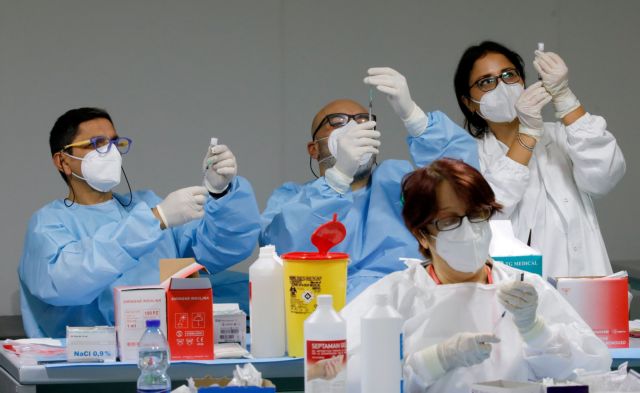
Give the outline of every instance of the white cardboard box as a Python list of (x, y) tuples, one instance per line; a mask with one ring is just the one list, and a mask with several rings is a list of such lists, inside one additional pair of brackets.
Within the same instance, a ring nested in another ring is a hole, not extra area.
[(66, 330), (67, 350), (67, 359), (69, 362), (80, 361), (93, 361), (116, 362), (116, 333), (114, 327), (108, 326), (82, 327), (73, 327), (67, 326)]
[(543, 387), (540, 383), (508, 381), (501, 380), (486, 382), (476, 383), (471, 386), (471, 393), (543, 393)]
[(121, 361), (138, 361), (138, 343), (143, 334), (146, 329), (146, 320), (152, 319), (156, 319), (160, 320), (160, 328), (163, 334), (167, 335), (166, 319), (166, 300), (165, 289), (160, 286), (138, 286), (126, 287), (114, 287), (114, 304), (115, 322), (118, 335), (118, 348)]
[(214, 303), (213, 309), (214, 311), (214, 328), (215, 332), (214, 336), (216, 344), (221, 343), (237, 343), (246, 349), (246, 324), (247, 318), (245, 313), (240, 309), (238, 304), (234, 303)]

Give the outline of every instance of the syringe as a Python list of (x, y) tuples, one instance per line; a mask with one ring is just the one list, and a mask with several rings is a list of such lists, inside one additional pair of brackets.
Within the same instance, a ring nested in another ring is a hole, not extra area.
[[(538, 42), (537, 46), (537, 50), (541, 52), (544, 52), (545, 46), (543, 42)], [(538, 80), (541, 81), (542, 79), (541, 75), (538, 72)]]
[[(214, 152), (213, 150), (216, 145), (217, 147), (218, 142), (218, 138), (214, 137), (213, 136), (210, 140), (210, 144), (209, 146), (211, 154), (215, 153)], [(209, 158), (207, 161), (206, 169), (208, 170), (211, 165), (212, 161), (213, 161), (213, 157), (209, 157)]]
[(372, 86), (370, 86), (369, 89), (369, 96), (368, 115), (369, 121), (373, 120), (372, 119), (372, 105), (374, 92)]
[[(495, 334), (498, 326), (499, 326), (500, 323), (504, 318), (506, 314), (506, 310), (504, 310), (500, 317), (497, 319), (493, 326), (492, 333)], [(521, 282), (524, 281), (524, 272), (522, 272), (520, 276), (520, 280)]]

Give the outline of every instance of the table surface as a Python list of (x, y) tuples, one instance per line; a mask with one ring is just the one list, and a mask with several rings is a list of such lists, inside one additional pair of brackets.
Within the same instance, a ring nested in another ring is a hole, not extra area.
[[(136, 381), (139, 375), (137, 364), (132, 362), (100, 363), (67, 363), (40, 365), (21, 365), (17, 356), (4, 350), (0, 350), (0, 367), (22, 385), (38, 385), (111, 382), (111, 383)], [(265, 359), (222, 359), (210, 361), (173, 361), (168, 371), (172, 381), (184, 381), (190, 377), (203, 377), (207, 375), (215, 377), (225, 377), (231, 375), (236, 364), (252, 363), (267, 379), (278, 378), (303, 378), (304, 368), (303, 359), (284, 357)], [(631, 367), (640, 367), (640, 338), (630, 338), (630, 348), (610, 349), (614, 368), (623, 362), (628, 361)]]
[[(65, 363), (41, 365), (21, 365), (17, 356), (4, 350), (0, 350), (0, 367), (9, 373), (15, 380), (24, 385), (74, 383), (123, 382), (136, 381), (139, 375), (138, 363), (128, 362), (102, 363)], [(215, 377), (224, 377), (232, 375), (236, 364), (252, 363), (267, 379), (276, 378), (302, 378), (304, 372), (303, 359), (284, 357), (282, 358), (256, 359), (222, 359), (210, 361), (178, 361), (172, 362), (168, 370), (169, 375), (173, 381), (185, 380), (190, 377), (203, 377), (207, 375)]]

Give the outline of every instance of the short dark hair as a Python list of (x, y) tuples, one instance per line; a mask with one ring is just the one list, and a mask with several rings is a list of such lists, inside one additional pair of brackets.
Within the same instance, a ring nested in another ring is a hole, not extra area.
[[(49, 141), (52, 156), (56, 153), (61, 151), (64, 147), (72, 142), (76, 136), (78, 131), (79, 125), (84, 122), (100, 118), (106, 119), (113, 124), (111, 117), (106, 110), (92, 107), (84, 107), (75, 109), (68, 111), (58, 118), (50, 132)], [(63, 179), (68, 183), (68, 180), (63, 172), (60, 173)]]
[(465, 50), (458, 64), (454, 78), (454, 88), (458, 104), (465, 117), (465, 126), (471, 135), (477, 138), (480, 138), (489, 131), (487, 122), (479, 115), (470, 111), (463, 100), (463, 98), (470, 99), (469, 77), (476, 61), (489, 53), (496, 53), (504, 55), (511, 63), (513, 63), (523, 82), (525, 81), (525, 76), (524, 63), (520, 55), (500, 44), (492, 41), (485, 41), (477, 45), (471, 46)]
[[(444, 181), (448, 181), (458, 196), (471, 208), (483, 208), (488, 207), (495, 211), (500, 211), (503, 207), (495, 200), (495, 195), (491, 187), (479, 171), (460, 160), (448, 158), (442, 158), (425, 167), (416, 170), (406, 175), (402, 182), (402, 198), (404, 202), (402, 213), (405, 225), (414, 236), (419, 239), (427, 225), (433, 221), (437, 215), (439, 209), (436, 190), (438, 185)], [(431, 253), (419, 243), (419, 251), (427, 258), (431, 259)]]

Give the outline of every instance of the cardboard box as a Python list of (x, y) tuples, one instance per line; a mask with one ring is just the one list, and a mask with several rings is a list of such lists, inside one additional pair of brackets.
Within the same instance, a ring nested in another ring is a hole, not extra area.
[(602, 341), (610, 348), (629, 348), (628, 297), (628, 277), (611, 278), (607, 277), (562, 277), (548, 279), (568, 301)]
[(74, 327), (66, 326), (66, 340), (67, 362), (82, 361), (94, 361), (115, 362), (117, 353), (116, 338), (116, 332), (114, 327), (110, 326), (80, 327)]
[(169, 330), (167, 326), (167, 311), (166, 294), (173, 278), (197, 277), (200, 270), (207, 270), (192, 258), (182, 258), (180, 259), (160, 259), (159, 264), (160, 272), (157, 285), (145, 286), (124, 286), (114, 288), (114, 309), (121, 361), (138, 361), (137, 345), (146, 327), (145, 323), (147, 319), (159, 319), (161, 323), (161, 329), (169, 342)]
[(543, 386), (539, 383), (498, 380), (499, 381), (493, 381), (473, 384), (471, 387), (471, 393), (543, 393)]
[(214, 356), (213, 300), (212, 287), (208, 278), (171, 278), (167, 294), (167, 325), (168, 333), (167, 337), (171, 352), (171, 360), (212, 360)]
[(515, 237), (510, 220), (489, 220), (492, 231), (492, 239), (489, 252), (492, 259), (499, 261), (511, 267), (542, 276), (543, 270), (543, 262), (541, 253), (528, 246), (523, 242)]
[[(206, 377), (204, 378), (194, 379), (195, 384), (198, 389), (198, 393), (213, 393), (217, 392), (228, 393), (267, 393), (276, 392), (276, 386), (270, 381), (264, 378), (262, 387), (242, 387), (234, 386), (228, 387), (227, 384), (232, 380), (229, 378), (218, 378)], [(221, 385), (216, 387), (210, 387), (214, 384)]]
[(160, 286), (123, 286), (114, 288), (114, 303), (115, 323), (118, 334), (118, 348), (120, 361), (138, 361), (138, 343), (146, 329), (146, 320), (152, 319), (156, 319), (160, 320), (160, 328), (164, 335), (167, 336), (166, 319), (166, 304), (165, 289)]
[(215, 331), (214, 340), (216, 344), (221, 343), (237, 343), (246, 349), (246, 334), (247, 318), (245, 313), (239, 307), (238, 303), (217, 303), (213, 305), (214, 319), (214, 325)]

